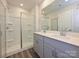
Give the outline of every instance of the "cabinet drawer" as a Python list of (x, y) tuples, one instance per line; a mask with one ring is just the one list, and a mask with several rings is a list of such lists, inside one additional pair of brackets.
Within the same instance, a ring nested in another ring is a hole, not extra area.
[(57, 39), (53, 39), (46, 37), (44, 37), (44, 42), (48, 43), (48, 45), (49, 43), (51, 47), (54, 47), (68, 54), (73, 57), (77, 57), (78, 59), (79, 55), (79, 47), (72, 45), (61, 41), (55, 40)]

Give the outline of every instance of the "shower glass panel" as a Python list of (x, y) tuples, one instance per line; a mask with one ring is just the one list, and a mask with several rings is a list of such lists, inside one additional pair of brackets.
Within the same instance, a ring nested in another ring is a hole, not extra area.
[(22, 31), (22, 48), (28, 49), (32, 47), (33, 47), (33, 38), (34, 26), (34, 17), (31, 15), (27, 15), (23, 13), (22, 14), (21, 19)]
[(9, 54), (12, 52), (19, 51), (17, 50), (21, 49), (21, 47), (20, 44), (21, 46), (20, 40), (21, 42), (20, 37), (20, 17), (13, 17), (9, 16), (6, 22), (6, 53)]
[(5, 41), (6, 43), (5, 36), (5, 27), (6, 17), (5, 16), (6, 14), (4, 5), (1, 3), (1, 0), (0, 3), (0, 57), (4, 57), (6, 52), (6, 48)]

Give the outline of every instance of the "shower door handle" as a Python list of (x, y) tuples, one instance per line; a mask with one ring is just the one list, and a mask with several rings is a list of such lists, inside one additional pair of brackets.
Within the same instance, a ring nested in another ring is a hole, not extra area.
[(11, 32), (15, 31), (9, 27), (6, 27), (6, 31)]
[(2, 35), (2, 31), (0, 29), (0, 38)]
[(6, 27), (7, 30), (11, 28), (7, 27)]
[(0, 26), (0, 39), (2, 35), (1, 26), (0, 24)]

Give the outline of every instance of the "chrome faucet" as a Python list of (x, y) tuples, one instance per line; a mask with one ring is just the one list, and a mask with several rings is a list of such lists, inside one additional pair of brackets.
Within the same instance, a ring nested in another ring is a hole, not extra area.
[(66, 27), (64, 30), (60, 31), (60, 35), (62, 36), (66, 36), (66, 34), (69, 30), (70, 31), (72, 30)]
[(46, 29), (47, 30), (50, 28), (48, 26), (44, 25), (43, 28), (42, 28), (44, 33), (46, 33)]

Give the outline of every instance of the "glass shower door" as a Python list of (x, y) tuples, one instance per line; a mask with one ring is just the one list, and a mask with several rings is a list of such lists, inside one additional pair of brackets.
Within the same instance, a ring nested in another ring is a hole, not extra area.
[(21, 18), (22, 30), (22, 48), (28, 49), (32, 47), (33, 47), (33, 38), (34, 26), (34, 20), (32, 16), (28, 16), (28, 15), (24, 17), (23, 15), (25, 14), (23, 14)]
[(7, 21), (6, 22), (6, 51), (7, 55), (12, 53), (21, 49), (21, 45), (20, 40), (21, 42), (20, 37), (20, 18), (18, 17), (8, 17)]

